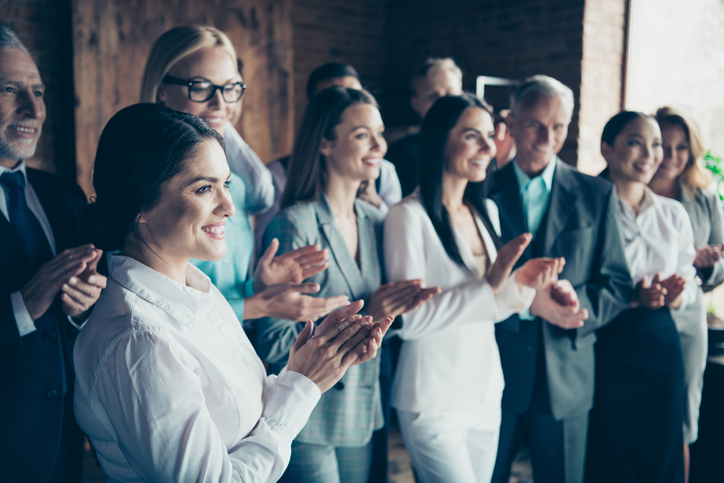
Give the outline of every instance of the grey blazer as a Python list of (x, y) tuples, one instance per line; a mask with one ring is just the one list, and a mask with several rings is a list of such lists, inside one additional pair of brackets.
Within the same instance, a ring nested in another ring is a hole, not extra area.
[[(264, 233), (263, 248), (267, 247), (273, 238), (279, 238), (279, 254), (311, 244), (319, 244), (330, 252), (328, 269), (306, 280), (320, 284), (320, 298), (346, 294), (351, 301), (363, 299), (367, 302), (370, 296), (382, 283), (382, 239), (383, 217), (377, 208), (361, 200), (355, 200), (355, 211), (357, 215), (359, 266), (348, 250), (338, 229), (326, 198), (317, 201), (296, 204), (281, 211), (272, 219)], [(374, 430), (383, 427), (383, 418), (381, 408), (379, 382), (380, 359), (379, 354), (375, 359), (349, 369), (343, 378), (330, 390), (325, 393), (311, 415), (309, 421), (295, 440), (304, 443), (333, 446), (363, 446), (369, 441)], [(257, 321), (257, 333), (256, 348), (259, 355), (276, 373), (286, 363), (290, 349), (305, 324), (268, 317)]]
[[(565, 257), (566, 264), (560, 278), (569, 280), (577, 292), (582, 308), (589, 310), (589, 318), (581, 329), (565, 330), (539, 319), (532, 321), (522, 320), (515, 314), (495, 327), (506, 384), (502, 404), (503, 410), (518, 414), (525, 412), (530, 404), (534, 385), (538, 346), (538, 337), (542, 337), (551, 410), (557, 421), (580, 414), (592, 408), (594, 385), (594, 356), (595, 330), (606, 324), (618, 315), (630, 301), (632, 285), (625, 257), (616, 195), (610, 182), (584, 175), (556, 158), (556, 166), (548, 208), (535, 238), (519, 261), (518, 266), (534, 256)], [(499, 206), (502, 240), (506, 242), (529, 230), (512, 162), (495, 173), (489, 196)]]
[[(695, 249), (706, 245), (718, 245), (724, 243), (724, 211), (717, 192), (713, 190), (698, 190), (694, 193), (683, 192), (680, 201), (688, 213), (691, 220), (694, 236)], [(705, 292), (709, 291), (724, 282), (724, 257), (711, 268), (702, 270), (697, 270), (697, 274), (702, 281), (702, 286)]]

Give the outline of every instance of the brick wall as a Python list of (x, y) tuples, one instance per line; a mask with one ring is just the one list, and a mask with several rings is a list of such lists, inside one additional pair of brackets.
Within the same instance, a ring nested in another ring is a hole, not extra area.
[(47, 117), (35, 156), (28, 161), (29, 165), (56, 173), (69, 179), (75, 179), (75, 146), (71, 14), (70, 0), (18, 0), (14, 1), (0, 0), (0, 22), (16, 31), (38, 65), (41, 76), (47, 88), (45, 100), (47, 108)]
[(293, 27), (294, 97), (296, 129), (298, 129), (307, 103), (306, 84), (309, 74), (317, 67), (327, 62), (335, 61), (348, 63), (354, 66), (360, 75), (362, 85), (378, 97), (383, 82), (385, 65), (385, 52), (395, 48), (385, 42), (384, 26), (386, 21), (385, 16), (385, 4), (390, 2), (383, 0), (352, 1), (348, 0), (294, 0), (292, 15)]
[[(583, 42), (584, 1), (540, 0), (522, 0), (511, 2), (500, 0), (463, 0), (452, 2), (442, 2), (434, 0), (400, 0), (388, 2), (386, 32), (387, 57), (383, 98), (386, 122), (395, 124), (412, 122), (414, 118), (408, 106), (408, 84), (412, 71), (427, 57), (453, 57), (463, 71), (464, 89), (474, 91), (476, 75), (484, 75), (520, 79), (536, 74), (545, 74), (556, 78), (571, 88), (577, 100), (581, 91), (581, 65)], [(577, 103), (566, 143), (561, 152), (562, 160), (576, 164), (578, 145), (578, 115), (580, 107)]]

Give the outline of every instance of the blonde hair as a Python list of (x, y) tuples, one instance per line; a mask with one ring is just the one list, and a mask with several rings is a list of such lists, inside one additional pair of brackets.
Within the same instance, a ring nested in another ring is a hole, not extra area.
[(192, 53), (204, 48), (221, 47), (231, 58), (236, 66), (237, 60), (236, 52), (229, 38), (220, 30), (214, 27), (206, 26), (187, 25), (173, 28), (167, 31), (158, 38), (151, 49), (144, 71), (141, 88), (140, 102), (147, 102), (158, 103), (157, 97), (158, 89), (169, 70), (181, 60)]
[(655, 116), (658, 123), (661, 128), (667, 125), (672, 126), (679, 126), (684, 130), (689, 146), (689, 158), (686, 168), (679, 177), (679, 182), (682, 187), (694, 192), (707, 187), (711, 180), (710, 175), (706, 172), (701, 163), (701, 158), (705, 155), (705, 150), (702, 138), (697, 124), (685, 113), (668, 106), (657, 109)]
[(417, 70), (413, 76), (410, 84), (410, 88), (413, 96), (417, 95), (417, 87), (422, 80), (441, 71), (449, 71), (459, 80), (462, 90), (462, 72), (453, 59), (448, 57), (449, 58), (428, 58)]

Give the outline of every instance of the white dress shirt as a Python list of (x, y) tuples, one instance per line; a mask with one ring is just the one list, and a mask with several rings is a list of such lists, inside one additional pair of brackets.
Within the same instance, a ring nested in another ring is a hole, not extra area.
[(378, 194), (383, 201), (379, 208), (385, 215), (388, 212), (390, 207), (402, 200), (402, 191), (399, 179), (394, 164), (384, 158), (380, 165), (379, 190)]
[(637, 217), (629, 202), (618, 198), (624, 238), (626, 258), (634, 285), (638, 284), (647, 275), (650, 282), (658, 272), (662, 281), (675, 273), (687, 280), (682, 296), (682, 303), (678, 310), (684, 309), (696, 299), (698, 285), (695, 279), (696, 271), (693, 265), (695, 254), (693, 235), (690, 219), (685, 209), (678, 201), (659, 196), (646, 187), (644, 201)]
[(271, 207), (274, 203), (274, 188), (271, 173), (257, 155), (235, 129), (231, 123), (227, 123), (225, 127), (224, 138), (226, 146), (226, 155), (230, 170), (236, 174), (243, 180), (246, 190), (246, 198), (245, 202), (247, 213), (253, 215), (263, 212)]
[[(21, 171), (26, 180), (25, 191), (26, 202), (29, 208), (38, 220), (48, 241), (53, 256), (57, 255), (54, 237), (49, 222), (40, 202), (32, 186), (27, 180), (26, 166), (23, 159), (15, 168), (11, 169), (0, 166), (0, 177), (6, 172), (14, 172)], [(11, 302), (16, 323), (20, 337), (30, 334), (36, 330), (35, 324), (28, 311), (23, 299), (20, 291), (11, 293)], [(0, 185), (0, 211), (5, 218), (9, 221), (7, 201), (7, 191), (4, 185)], [(79, 326), (69, 319), (69, 320), (77, 329)]]
[[(535, 291), (527, 287), (519, 288), (512, 275), (498, 294), (494, 294), (486, 279), (480, 276), (473, 255), (457, 229), (453, 226), (459, 250), (468, 270), (457, 265), (447, 254), (419, 197), (419, 189), (390, 209), (385, 220), (384, 243), (386, 269), (389, 281), (422, 278), (430, 286), (440, 286), (442, 292), (412, 311), (404, 314), (402, 327), (397, 334), (404, 339), (393, 384), (392, 403), (396, 408), (415, 413), (470, 411), (489, 401), (501, 398), (504, 382), (494, 328), (495, 322), (504, 320), (514, 313), (526, 310), (533, 301)], [(490, 263), (494, 262), (497, 253), (492, 239), (480, 219), (476, 216), (476, 222), (483, 239)], [(498, 210), (494, 202), (487, 200), (487, 207), (493, 228), (499, 232)]]
[(99, 462), (110, 481), (171, 481), (258, 482), (277, 481), (289, 462), (292, 441), (305, 424), (320, 395), (317, 385), (301, 374), (284, 370), (279, 376), (268, 376), (233, 311), (219, 291), (201, 271), (189, 264), (185, 287), (128, 256), (109, 256), (109, 281), (88, 322), (75, 343), (74, 356), (76, 375), (74, 402), (76, 419), (96, 449)]

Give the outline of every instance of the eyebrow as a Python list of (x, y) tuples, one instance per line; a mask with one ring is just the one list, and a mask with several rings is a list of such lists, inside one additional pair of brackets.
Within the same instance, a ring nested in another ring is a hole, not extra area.
[[(0, 77), (0, 82), (20, 87), (23, 87), (25, 84), (21, 82), (15, 81)], [(42, 84), (33, 84), (30, 88), (36, 89), (40, 88), (45, 89), (45, 85), (41, 83)]]
[[(208, 177), (200, 176), (202, 177), (197, 177), (189, 181), (185, 186), (189, 186), (196, 183), (200, 181), (204, 181), (208, 182), (215, 183), (219, 181), (219, 178), (213, 177)], [(226, 181), (230, 180), (231, 174), (230, 172), (229, 174), (224, 181)]]
[(479, 134), (482, 134), (482, 132), (474, 128), (470, 127), (466, 128), (462, 131), (463, 134), (469, 131), (473, 131)]

